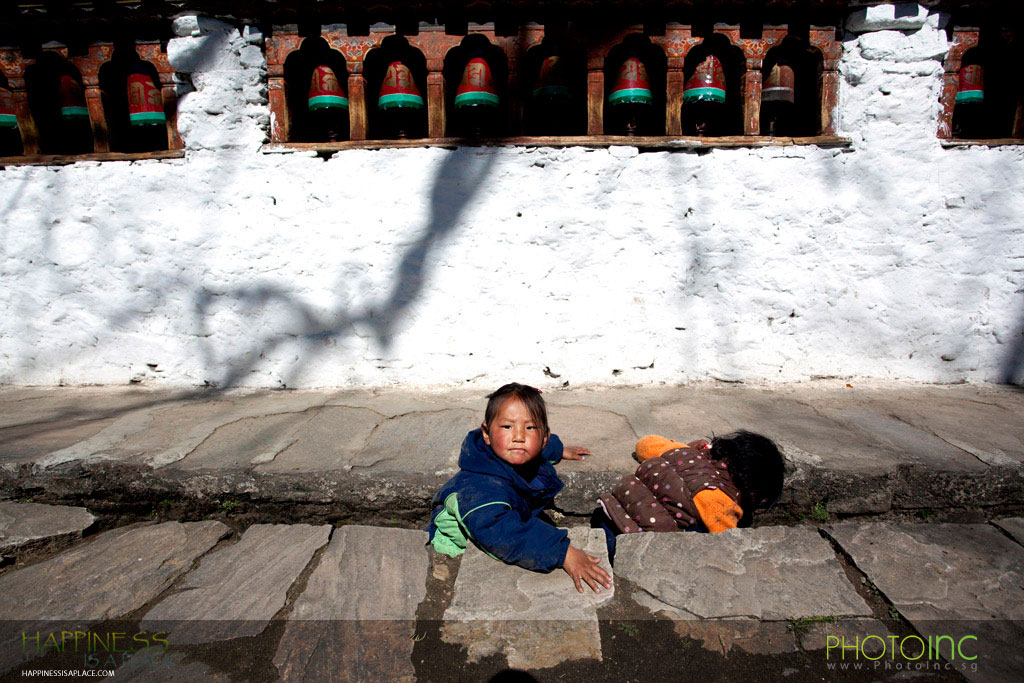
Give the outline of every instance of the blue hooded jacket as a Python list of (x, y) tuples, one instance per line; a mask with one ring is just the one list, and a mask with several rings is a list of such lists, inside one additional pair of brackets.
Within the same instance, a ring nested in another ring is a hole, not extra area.
[(509, 464), (499, 458), (483, 439), (480, 428), (468, 433), (462, 445), (458, 463), (461, 471), (441, 488), (432, 501), (431, 521), (427, 528), (431, 543), (438, 552), (451, 556), (461, 555), (469, 539), (495, 558), (535, 571), (548, 572), (562, 566), (569, 544), (567, 531), (555, 527), (539, 518), (540, 513), (551, 504), (563, 485), (553, 466), (561, 460), (563, 445), (556, 435), (551, 434), (544, 448), (537, 458), (539, 465), (534, 476), (528, 480)]

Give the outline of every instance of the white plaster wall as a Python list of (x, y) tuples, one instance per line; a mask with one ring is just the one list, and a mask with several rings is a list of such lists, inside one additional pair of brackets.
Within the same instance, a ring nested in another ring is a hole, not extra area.
[(342, 152), (325, 161), (310, 153), (261, 154), (269, 121), (260, 35), (208, 20), (180, 19), (168, 52), (181, 77), (180, 129), (188, 150), (184, 160), (10, 168), (0, 171), (0, 382), (20, 384), (146, 383), (156, 385), (281, 386), (494, 385), (512, 379), (543, 385), (676, 383), (709, 378), (772, 383), (827, 375), (935, 381), (1020, 381), (1024, 311), (1024, 151), (1020, 147), (943, 149), (936, 138), (941, 61), (947, 47), (939, 15), (902, 13), (896, 26), (873, 8), (851, 18), (843, 59), (839, 126), (854, 143), (848, 151), (812, 147), (640, 153), (635, 149), (424, 149)]

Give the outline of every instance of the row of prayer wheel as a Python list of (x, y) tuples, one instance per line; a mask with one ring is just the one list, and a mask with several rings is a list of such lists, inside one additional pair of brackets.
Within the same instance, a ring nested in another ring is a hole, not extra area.
[[(496, 132), (500, 98), (489, 63), (482, 55), (474, 55), (467, 61), (453, 99), (455, 113), (465, 124), (462, 129), (477, 136)], [(725, 75), (720, 59), (710, 54), (697, 67), (685, 85), (683, 101), (693, 119), (696, 135), (721, 135), (719, 121), (728, 98)], [(395, 59), (388, 66), (379, 92), (377, 107), (391, 138), (406, 138), (414, 127), (417, 113), (426, 105), (408, 65)], [(329, 66), (321, 64), (313, 68), (308, 89), (307, 108), (310, 124), (320, 139), (334, 141), (344, 138), (349, 104), (344, 85)], [(638, 135), (639, 123), (655, 106), (650, 77), (643, 61), (635, 56), (623, 60), (607, 98), (607, 105), (622, 115), (625, 135)], [(796, 81), (793, 66), (781, 62), (773, 67), (763, 86), (762, 105), (769, 114), (769, 135), (793, 134), (786, 129), (796, 102)], [(531, 95), (535, 103), (551, 113), (570, 107), (573, 99), (565, 58), (552, 54), (542, 61)]]
[[(47, 104), (30, 104), (34, 116), (38, 117), (37, 124), (47, 139), (41, 141), (46, 152), (62, 154), (80, 154), (94, 151), (93, 134), (89, 111), (80, 77), (69, 67), (51, 75)], [(127, 119), (128, 129), (122, 152), (143, 152), (167, 149), (168, 143), (166, 126), (167, 122), (160, 85), (144, 62), (138, 61), (128, 66), (125, 81), (124, 111), (116, 113)], [(0, 156), (16, 156), (24, 153), (14, 96), (5, 77), (0, 76)]]

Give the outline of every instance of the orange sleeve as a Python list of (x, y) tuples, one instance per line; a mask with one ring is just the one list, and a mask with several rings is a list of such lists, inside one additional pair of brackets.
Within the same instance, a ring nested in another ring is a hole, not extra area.
[(686, 443), (678, 442), (656, 435), (649, 435), (641, 438), (636, 444), (635, 451), (639, 460), (644, 461), (652, 458), (659, 457), (666, 452), (676, 448), (683, 448), (688, 447)]
[(705, 489), (695, 495), (693, 501), (701, 518), (710, 533), (718, 533), (732, 528), (736, 528), (743, 514), (741, 509), (729, 496), (719, 489)]

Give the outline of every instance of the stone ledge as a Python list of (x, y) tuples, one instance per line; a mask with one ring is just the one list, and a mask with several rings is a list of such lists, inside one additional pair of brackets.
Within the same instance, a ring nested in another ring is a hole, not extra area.
[(0, 168), (10, 166), (67, 165), (87, 161), (105, 162), (114, 161), (133, 161), (175, 159), (184, 158), (186, 152), (182, 149), (176, 149), (152, 152), (134, 153), (96, 153), (72, 155), (29, 155), (9, 157), (0, 157)]
[(997, 138), (992, 139), (972, 139), (942, 140), (941, 145), (945, 148), (961, 148), (979, 146), (997, 147), (1002, 146), (1019, 146), (1024, 145), (1024, 138)]
[(453, 149), (460, 147), (570, 147), (605, 148), (616, 146), (632, 146), (644, 151), (700, 150), (711, 149), (803, 146), (816, 146), (824, 148), (843, 148), (852, 146), (852, 141), (848, 138), (836, 136), (790, 137), (744, 136), (710, 137), (640, 136), (568, 136), (534, 137), (517, 137), (477, 139), (455, 138), (428, 138), (409, 140), (368, 140), (362, 141), (302, 143), (270, 143), (262, 146), (262, 153), (283, 153), (307, 151), (314, 151), (320, 154), (330, 154), (351, 149), (397, 149), (439, 147)]

